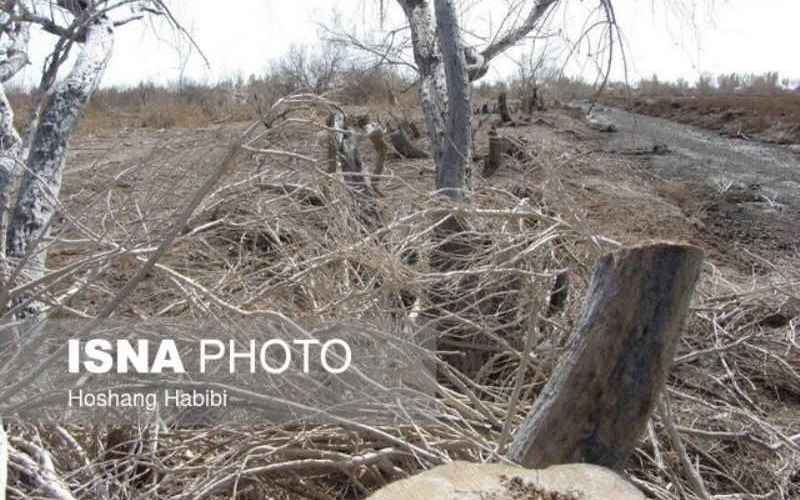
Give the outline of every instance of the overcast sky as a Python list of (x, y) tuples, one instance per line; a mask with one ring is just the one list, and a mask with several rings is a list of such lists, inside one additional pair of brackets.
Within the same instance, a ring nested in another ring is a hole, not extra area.
[[(797, 56), (800, 35), (797, 24), (800, 19), (800, 0), (795, 0), (615, 0), (619, 24), (626, 42), (627, 60), (632, 80), (655, 73), (664, 79), (685, 78), (693, 83), (701, 73), (752, 72), (778, 71), (785, 77), (800, 78), (800, 61)], [(313, 44), (319, 39), (318, 22), (329, 22), (335, 9), (350, 27), (361, 30), (375, 24), (377, 0), (202, 0), (166, 0), (174, 9), (175, 15), (192, 34), (209, 60), (210, 67), (206, 67), (197, 53), (191, 55), (188, 72), (194, 80), (211, 81), (237, 75), (263, 74), (272, 59), (280, 56), (292, 43)], [(136, 84), (141, 81), (166, 82), (177, 79), (180, 56), (185, 47), (169, 30), (141, 23), (120, 28), (112, 61), (104, 79), (104, 86)], [(499, 22), (504, 6), (513, 0), (464, 0), (465, 4), (473, 6), (465, 13), (464, 27), (485, 34)], [(564, 34), (573, 40), (585, 18), (585, 4), (594, 5), (593, 0), (564, 0), (574, 6), (551, 21), (551, 27), (565, 27)], [(54, 38), (43, 34), (35, 41), (33, 64), (24, 77), (29, 82), (34, 81), (42, 60)], [(591, 79), (594, 66), (583, 49), (570, 60), (567, 71), (574, 74), (582, 71)], [(399, 23), (399, 8), (393, 0), (385, 0), (389, 15), (386, 27)], [(500, 78), (513, 69), (513, 63), (507, 57), (496, 65), (491, 77)], [(618, 57), (614, 77), (621, 78), (622, 59)]]

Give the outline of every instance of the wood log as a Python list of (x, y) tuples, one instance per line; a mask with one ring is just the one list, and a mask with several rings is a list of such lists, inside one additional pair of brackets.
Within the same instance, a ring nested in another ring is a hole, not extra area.
[(635, 447), (663, 388), (684, 323), (692, 295), (701, 270), (704, 253), (696, 247), (670, 243), (658, 243), (619, 251), (599, 259), (595, 267), (580, 319), (564, 355), (524, 422), (516, 432), (510, 450), (510, 458), (527, 467), (539, 468), (561, 463), (584, 462), (614, 468), (620, 468)]
[(403, 129), (404, 128), (399, 128), (387, 134), (389, 141), (395, 150), (403, 157), (409, 159), (425, 159), (430, 158), (430, 154), (414, 145), (411, 140)]

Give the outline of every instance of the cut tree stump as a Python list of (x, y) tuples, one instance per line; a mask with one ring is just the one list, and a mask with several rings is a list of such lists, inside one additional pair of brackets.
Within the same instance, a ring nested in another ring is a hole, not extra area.
[(510, 458), (526, 467), (539, 468), (561, 463), (584, 462), (614, 468), (620, 468), (636, 446), (664, 386), (678, 340), (681, 334), (693, 292), (701, 270), (704, 253), (697, 247), (670, 243), (659, 243), (617, 251), (600, 259), (595, 267), (578, 325), (560, 362), (524, 422), (516, 432), (510, 450)]
[(485, 179), (493, 175), (503, 166), (505, 158), (505, 154), (509, 145), (509, 141), (504, 137), (497, 134), (496, 130), (492, 129), (489, 133), (489, 152), (486, 158), (482, 174)]
[(527, 153), (519, 142), (510, 138), (499, 135), (494, 128), (489, 131), (489, 152), (486, 158), (482, 174), (484, 178), (492, 177), (504, 164), (506, 156), (510, 156), (518, 159), (522, 161), (530, 160), (531, 156)]

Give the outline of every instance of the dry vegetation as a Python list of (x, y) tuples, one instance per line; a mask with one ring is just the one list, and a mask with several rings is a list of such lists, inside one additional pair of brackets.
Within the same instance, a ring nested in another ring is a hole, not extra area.
[[(59, 471), (81, 499), (103, 486), (119, 498), (360, 498), (386, 483), (446, 460), (495, 461), (507, 439), (504, 422), (519, 423), (551, 372), (574, 325), (593, 260), (618, 245), (660, 239), (692, 241), (711, 252), (669, 383), (672, 417), (660, 412), (625, 469), (636, 485), (656, 499), (695, 498), (691, 470), (696, 468), (710, 493), (726, 499), (800, 497), (800, 346), (796, 341), (800, 310), (800, 278), (796, 242), (787, 242), (754, 272), (753, 257), (738, 261), (746, 246), (715, 255), (717, 240), (685, 213), (685, 205), (698, 201), (699, 190), (645, 181), (643, 160), (599, 152), (596, 133), (560, 110), (539, 113), (531, 125), (500, 130), (523, 144), (529, 159), (512, 162), (489, 180), (475, 175), (473, 202), (467, 212), (479, 246), (459, 272), (435, 272), (425, 263), (432, 250), (429, 234), (449, 211), (431, 201), (433, 161), (391, 159), (382, 178), (378, 229), (357, 216), (358, 207), (340, 177), (325, 172), (326, 153), (313, 138), (327, 116), (298, 97), (296, 114), (278, 116), (203, 202), (173, 246), (118, 314), (132, 318), (189, 318), (277, 311), (311, 328), (321, 322), (356, 319), (391, 336), (401, 336), (408, 296), (419, 297), (423, 312), (437, 305), (428, 301), (428, 289), (457, 289), (463, 293), (448, 307), (453, 332), (485, 349), (480, 370), (469, 378), (443, 363), (434, 413), (422, 421), (409, 420), (397, 411), (398, 424), (367, 428), (336, 425), (283, 425), (241, 429), (222, 425), (199, 429), (168, 428), (133, 439), (141, 444), (117, 458), (98, 439), (103, 429), (15, 430), (51, 451)], [(68, 162), (62, 199), (63, 213), (49, 248), (51, 269), (72, 266), (87, 285), (70, 289), (57, 283), (47, 291), (62, 317), (90, 317), (141, 267), (149, 249), (166, 235), (177, 212), (213, 169), (244, 125), (216, 123), (253, 115), (252, 102), (229, 114), (163, 94), (119, 107), (120, 96), (108, 93), (95, 100)], [(565, 310), (548, 317), (547, 300), (557, 274), (567, 270), (572, 278)], [(669, 434), (671, 417), (692, 464), (688, 469)], [(349, 107), (348, 112), (390, 120), (381, 110)], [(486, 155), (486, 127), (477, 132), (477, 156)], [(12, 498), (26, 498), (27, 485), (11, 482)], [(522, 380), (519, 402), (509, 410), (517, 380)], [(366, 165), (375, 161), (372, 152), (364, 146)], [(140, 127), (175, 128), (157, 133)], [(534, 347), (523, 364), (525, 345)], [(404, 114), (420, 121), (412, 107)]]
[(800, 93), (786, 93), (778, 96), (758, 96), (738, 95), (716, 96), (656, 97), (610, 100), (609, 101), (637, 113), (660, 117), (717, 131), (728, 136), (780, 144), (800, 144)]
[(641, 81), (630, 93), (621, 91), (601, 98), (606, 102), (642, 114), (660, 117), (717, 131), (731, 137), (781, 144), (800, 144), (800, 85), (795, 89), (787, 78), (780, 85), (778, 73), (768, 73), (761, 75), (746, 75), (734, 73), (713, 78), (707, 75), (702, 77), (691, 88), (686, 81), (662, 82), (655, 76)]

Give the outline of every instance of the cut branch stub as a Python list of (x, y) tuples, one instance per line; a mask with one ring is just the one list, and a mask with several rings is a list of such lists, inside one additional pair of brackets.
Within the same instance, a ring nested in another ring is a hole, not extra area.
[(515, 434), (509, 457), (527, 467), (544, 467), (554, 464), (580, 462), (619, 468), (634, 449), (663, 388), (684, 323), (695, 286), (701, 270), (703, 254), (697, 247), (668, 243), (659, 243), (619, 251), (601, 258), (595, 267), (580, 319), (565, 354), (522, 425)]

